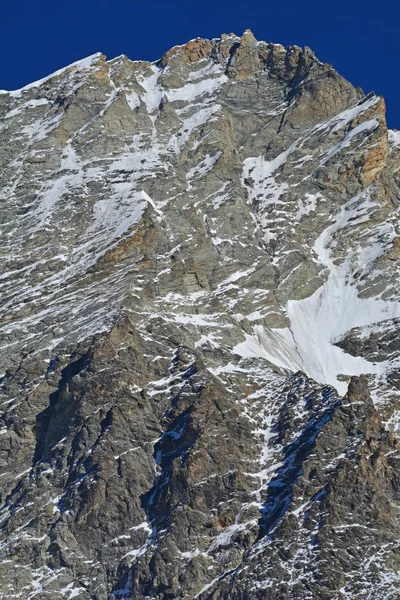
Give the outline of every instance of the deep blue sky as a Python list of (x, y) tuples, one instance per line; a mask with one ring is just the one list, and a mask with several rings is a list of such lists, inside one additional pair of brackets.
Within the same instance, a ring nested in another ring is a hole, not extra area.
[(249, 27), (258, 39), (286, 44), (309, 45), (321, 60), (333, 64), (338, 71), (355, 85), (363, 88), (365, 92), (373, 91), (384, 96), (387, 102), (389, 126), (400, 128), (400, 59), (400, 0), (272, 0), (250, 0), (239, 2), (232, 0), (181, 0), (3, 0), (0, 18), (0, 89), (15, 89), (44, 76), (74, 61), (99, 51), (111, 58), (123, 53), (134, 59), (155, 60), (173, 45), (184, 43), (194, 37), (215, 37), (233, 31), (239, 35)]

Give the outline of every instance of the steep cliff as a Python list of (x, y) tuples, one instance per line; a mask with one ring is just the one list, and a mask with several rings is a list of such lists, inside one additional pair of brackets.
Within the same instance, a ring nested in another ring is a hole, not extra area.
[(387, 130), (384, 99), (355, 88), (308, 49), (258, 42), (248, 29), (241, 37), (231, 34), (214, 40), (197, 39), (171, 49), (157, 63), (94, 55), (18, 91), (0, 93), (1, 231), (0, 370), (2, 374), (0, 426), (0, 598), (88, 600), (167, 599), (372, 599), (400, 598), (400, 442), (395, 438), (400, 428), (399, 264), (400, 132)]

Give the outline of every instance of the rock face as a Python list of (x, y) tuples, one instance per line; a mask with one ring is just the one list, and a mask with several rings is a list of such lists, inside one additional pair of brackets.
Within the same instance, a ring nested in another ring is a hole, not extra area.
[(355, 88), (309, 50), (258, 42), (249, 30), (240, 37), (230, 34), (214, 40), (196, 39), (170, 50), (156, 63), (95, 55), (15, 92), (0, 92), (1, 230), (0, 370), (2, 374), (0, 426), (0, 599), (156, 600), (400, 599), (400, 444), (396, 437), (400, 428), (399, 263), (400, 133), (386, 128), (384, 99)]

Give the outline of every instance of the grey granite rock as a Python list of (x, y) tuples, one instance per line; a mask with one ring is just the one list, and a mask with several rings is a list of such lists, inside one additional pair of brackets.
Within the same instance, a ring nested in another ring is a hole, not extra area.
[(400, 133), (386, 128), (384, 99), (355, 88), (306, 48), (258, 42), (248, 29), (241, 37), (231, 34), (212, 40), (197, 39), (171, 49), (156, 63), (94, 55), (22, 90), (0, 93), (1, 235), (0, 369), (1, 373), (0, 452), (0, 598), (88, 600), (169, 599), (330, 599), (399, 599), (399, 510), (400, 506), (399, 423), (399, 265)]

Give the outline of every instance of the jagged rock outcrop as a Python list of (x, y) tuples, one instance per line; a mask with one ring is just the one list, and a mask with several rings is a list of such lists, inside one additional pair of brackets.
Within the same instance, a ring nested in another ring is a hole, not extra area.
[(399, 263), (400, 133), (387, 130), (383, 99), (355, 88), (309, 50), (257, 41), (248, 29), (241, 38), (231, 33), (212, 40), (197, 39), (171, 49), (156, 63), (95, 55), (15, 92), (0, 92), (1, 232), (0, 372), (1, 376), (0, 450), (0, 598), (58, 598), (86, 600), (145, 599), (370, 599), (399, 598), (400, 467), (399, 462)]

